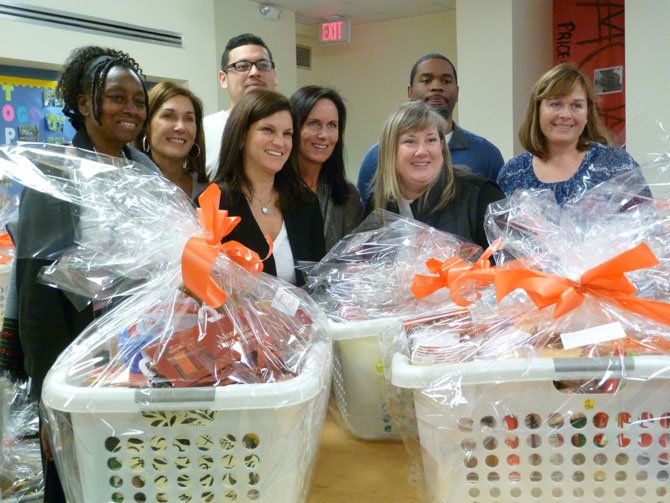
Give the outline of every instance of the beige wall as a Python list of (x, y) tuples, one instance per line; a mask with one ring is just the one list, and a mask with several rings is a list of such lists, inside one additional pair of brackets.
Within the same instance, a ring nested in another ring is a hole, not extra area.
[[(0, 63), (58, 70), (73, 47), (96, 43), (121, 49), (135, 57), (150, 78), (182, 80), (203, 100), (207, 114), (228, 106), (228, 96), (218, 85), (217, 76), (220, 56), (227, 39), (246, 30), (262, 36), (270, 46), (277, 63), (278, 89), (288, 95), (303, 84), (317, 83), (337, 88), (348, 101), (349, 119), (346, 138), (349, 176), (355, 180), (362, 156), (377, 139), (382, 124), (391, 109), (406, 100), (408, 72), (415, 59), (426, 52), (439, 51), (453, 59), (459, 74), (460, 95), (456, 113), (459, 123), (496, 143), (506, 159), (521, 152), (515, 135), (526, 105), (531, 85), (551, 63), (551, 0), (456, 0), (456, 10), (434, 15), (352, 26), (352, 43), (328, 46), (317, 45), (315, 28), (296, 24), (294, 14), (286, 10), (277, 22), (266, 21), (258, 15), (258, 3), (242, 0), (197, 0), (197, 4), (180, 0), (117, 0), (112, 4), (83, 0), (22, 0), (26, 4), (72, 12), (183, 33), (185, 47), (180, 49), (0, 19)], [(670, 2), (663, 0), (626, 0), (626, 57), (627, 149), (640, 161), (649, 152), (670, 151), (659, 124), (670, 130), (670, 100), (666, 99), (670, 70), (664, 62), (670, 50), (670, 38), (661, 35), (666, 31), (665, 21), (670, 17)], [(312, 46), (313, 70), (295, 70), (295, 42)]]
[(428, 52), (440, 52), (451, 58), (457, 66), (456, 53), (455, 12), (449, 11), (444, 13), (352, 26), (352, 39), (350, 43), (331, 45), (320, 45), (316, 43), (316, 31), (314, 27), (298, 26), (297, 43), (312, 47), (312, 70), (298, 70), (298, 85), (319, 84), (336, 88), (346, 100), (348, 115), (346, 134), (347, 172), (350, 178), (355, 182), (363, 155), (371, 145), (378, 141), (382, 125), (391, 110), (407, 100), (407, 90), (410, 69), (417, 58)]
[(202, 99), (206, 106), (216, 106), (216, 88), (201, 77), (206, 73), (215, 71), (214, 23), (212, 13), (214, 0), (198, 0), (199, 9), (193, 9), (192, 4), (178, 0), (115, 0), (112, 4), (86, 0), (24, 0), (23, 4), (119, 21), (130, 24), (173, 31), (183, 34), (184, 45), (182, 49), (112, 37), (13, 21), (0, 18), (0, 45), (3, 49), (0, 58), (0, 63), (55, 70), (59, 70), (72, 49), (84, 45), (97, 45), (111, 47), (125, 51), (136, 59), (150, 79), (171, 79), (185, 82)]
[(670, 17), (670, 2), (663, 0), (636, 0), (626, 2), (625, 22), (626, 26), (626, 73), (625, 77), (626, 93), (626, 127), (627, 149), (636, 159), (645, 157), (648, 152), (670, 152), (670, 66), (667, 61), (670, 50), (670, 39), (667, 35), (667, 22)]
[(456, 0), (460, 97), (460, 124), (488, 139), (498, 147), (506, 160), (522, 152), (516, 133), (526, 110), (531, 88), (539, 76), (552, 66), (552, 0)]

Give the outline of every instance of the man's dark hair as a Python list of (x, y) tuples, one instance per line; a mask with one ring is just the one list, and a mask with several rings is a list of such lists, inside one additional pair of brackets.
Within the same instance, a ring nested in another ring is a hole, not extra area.
[(416, 61), (413, 66), (410, 73), (410, 86), (413, 85), (413, 82), (416, 75), (418, 66), (422, 63), (430, 59), (440, 59), (445, 61), (449, 63), (452, 67), (455, 81), (457, 84), (457, 75), (455, 67), (451, 61), (445, 56), (441, 54), (437, 53), (430, 53), (423, 56)]
[(256, 45), (261, 46), (266, 49), (271, 61), (273, 61), (272, 53), (264, 41), (259, 37), (250, 33), (244, 33), (231, 38), (227, 43), (221, 58), (221, 67), (223, 71), (230, 62), (229, 57), (230, 52), (235, 48), (247, 45)]

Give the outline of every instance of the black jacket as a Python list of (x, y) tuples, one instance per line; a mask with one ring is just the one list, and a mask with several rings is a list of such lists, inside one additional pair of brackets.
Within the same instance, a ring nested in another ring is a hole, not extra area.
[[(312, 261), (317, 262), (322, 259), (325, 254), (325, 248), (323, 224), (320, 207), (316, 195), (308, 193), (308, 203), (296, 203), (288, 210), (284, 212), (284, 221), (294, 261)], [(220, 204), (220, 209), (228, 210), (229, 216), (239, 216), (241, 220), (231, 233), (224, 238), (223, 242), (234, 240), (239, 242), (258, 253), (262, 259), (267, 255), (269, 248), (266, 240), (251, 211), (246, 198), (242, 197), (233, 202), (224, 184), (219, 183), (222, 193)], [(274, 276), (277, 275), (274, 257), (270, 256), (264, 263), (264, 272)], [(304, 285), (304, 276), (300, 270), (296, 270), (297, 286)]]
[[(444, 174), (432, 188), (428, 195), (423, 208), (419, 211), (419, 202), (421, 198), (412, 202), (410, 206), (415, 219), (432, 226), (442, 231), (457, 235), (477, 244), (486, 249), (488, 245), (484, 229), (484, 218), (486, 210), (489, 204), (505, 197), (502, 191), (492, 182), (480, 176), (455, 168), (455, 195), (451, 202), (443, 209), (435, 211), (433, 209), (437, 203), (444, 188)], [(394, 201), (386, 209), (395, 213), (399, 213), (398, 205)], [(369, 213), (372, 209), (371, 198), (367, 209)]]
[[(16, 284), (19, 308), (19, 335), (24, 355), (24, 369), (32, 379), (33, 398), (39, 398), (44, 378), (58, 356), (95, 317), (91, 305), (79, 311), (66, 296), (62, 290), (45, 285), (36, 280), (42, 267), (49, 265), (66, 250), (74, 245), (77, 217), (71, 204), (31, 189), (24, 189), (20, 201), (15, 265), (16, 271)], [(93, 151), (93, 146), (85, 130), (81, 129), (75, 134), (72, 144), (77, 147)], [(132, 160), (145, 165), (155, 167), (148, 157), (131, 147), (125, 146), (125, 154)], [(54, 236), (53, 229), (61, 229), (57, 238), (47, 242), (40, 241), (44, 235)]]

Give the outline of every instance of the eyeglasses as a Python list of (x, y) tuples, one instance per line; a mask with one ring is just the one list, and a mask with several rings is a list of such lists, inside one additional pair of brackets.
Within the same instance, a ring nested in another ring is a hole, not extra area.
[(252, 67), (256, 66), (257, 70), (262, 72), (269, 71), (275, 68), (275, 63), (270, 60), (259, 60), (254, 62), (245, 60), (242, 60), (228, 65), (223, 69), (226, 70), (232, 68), (239, 73), (245, 73), (251, 71)]

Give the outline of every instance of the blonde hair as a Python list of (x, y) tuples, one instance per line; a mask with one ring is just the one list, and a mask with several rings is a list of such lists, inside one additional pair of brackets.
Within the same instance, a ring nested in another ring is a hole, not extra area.
[(547, 71), (534, 85), (525, 117), (519, 129), (519, 140), (523, 147), (532, 154), (544, 160), (548, 158), (548, 147), (546, 139), (540, 128), (539, 117), (540, 107), (542, 100), (566, 96), (572, 92), (577, 85), (581, 86), (587, 97), (587, 119), (585, 128), (578, 140), (577, 149), (584, 152), (592, 142), (599, 142), (605, 144), (610, 144), (610, 140), (597, 111), (593, 86), (586, 76), (574, 65), (570, 63), (562, 63)]
[[(373, 204), (375, 208), (386, 208), (391, 203), (397, 203), (402, 197), (401, 184), (396, 165), (396, 156), (398, 145), (398, 140), (403, 134), (435, 128), (442, 139), (443, 172), (446, 179), (446, 183), (439, 200), (433, 211), (444, 208), (454, 196), (454, 173), (447, 144), (444, 138), (446, 123), (443, 117), (422, 101), (413, 101), (404, 104), (390, 114), (383, 127), (379, 145), (378, 165), (373, 180)], [(441, 176), (437, 176), (421, 197), (419, 203), (421, 211), (426, 203), (427, 197), (435, 183), (439, 180)]]

